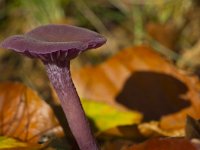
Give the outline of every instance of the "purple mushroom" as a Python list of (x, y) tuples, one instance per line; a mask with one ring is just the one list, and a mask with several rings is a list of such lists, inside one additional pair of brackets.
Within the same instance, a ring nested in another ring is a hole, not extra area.
[(67, 25), (45, 25), (36, 28), (29, 32), (23, 35), (15, 35), (7, 38), (1, 43), (1, 47), (14, 50), (19, 53), (23, 54), (32, 58), (37, 58), (41, 59), (45, 66), (49, 78), (60, 100), (63, 109), (68, 121), (71, 130), (81, 150), (98, 150), (98, 147), (90, 129), (88, 121), (85, 116), (80, 100), (73, 83), (70, 72), (70, 60), (74, 58), (79, 54), (87, 50), (92, 48), (96, 48), (104, 44), (107, 41), (104, 37), (97, 33), (83, 28)]

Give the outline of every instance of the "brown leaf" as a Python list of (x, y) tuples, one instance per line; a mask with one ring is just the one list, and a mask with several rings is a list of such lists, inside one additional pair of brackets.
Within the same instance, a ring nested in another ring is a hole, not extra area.
[(53, 112), (49, 106), (33, 91), (29, 88), (22, 84), (18, 83), (1, 83), (0, 86), (0, 135), (8, 136), (14, 138), (18, 139), (25, 142), (32, 143), (36, 143), (40, 140), (43, 140), (42, 136), (50, 136), (58, 134), (62, 134), (62, 130), (58, 123), (58, 122)]
[(171, 22), (163, 24), (160, 24), (151, 22), (146, 25), (146, 29), (148, 33), (152, 38), (156, 40), (161, 44), (170, 49), (175, 50), (176, 48), (178, 38), (179, 34), (179, 31), (178, 31), (176, 26)]
[(131, 141), (120, 139), (113, 141), (108, 141), (103, 145), (101, 149), (104, 150), (125, 150), (132, 144), (133, 144)]
[(154, 138), (156, 139), (151, 139), (146, 141), (146, 142), (140, 144), (136, 144), (132, 146), (125, 150), (199, 150), (199, 147), (198, 149), (199, 144), (195, 144), (188, 140), (183, 138)]
[(186, 122), (186, 126), (185, 131), (186, 129), (185, 133), (186, 131), (186, 136), (188, 139), (192, 139), (197, 138), (195, 139), (200, 139), (200, 120), (196, 120), (189, 116), (187, 116)]
[(129, 48), (122, 50), (114, 56), (100, 65), (93, 67), (86, 67), (80, 70), (72, 73), (76, 85), (79, 93), (82, 98), (100, 101), (103, 101), (112, 105), (135, 110), (142, 112), (145, 120), (159, 120), (162, 116), (161, 127), (165, 129), (182, 128), (184, 127), (186, 114), (189, 114), (194, 117), (200, 117), (200, 103), (197, 85), (198, 80), (194, 77), (190, 77), (176, 68), (172, 64), (157, 53), (151, 48), (147, 46), (139, 46), (137, 47)]
[(142, 135), (146, 137), (156, 137), (160, 136), (175, 137), (182, 137), (186, 134), (185, 133), (183, 128), (174, 130), (166, 130), (162, 129), (159, 125), (160, 125), (159, 122), (155, 121), (152, 121), (148, 123), (142, 123), (138, 125), (138, 128)]

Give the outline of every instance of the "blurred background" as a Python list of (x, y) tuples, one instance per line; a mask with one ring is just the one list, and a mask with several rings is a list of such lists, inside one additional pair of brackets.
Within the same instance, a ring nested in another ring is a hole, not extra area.
[(198, 0), (117, 0), (98, 0), (94, 1), (90, 0), (47, 0), (0, 0), (0, 40), (1, 40), (10, 35), (23, 33), (28, 31), (39, 25), (51, 23), (62, 24), (70, 24), (85, 27), (96, 31), (106, 36), (108, 40), (107, 45), (102, 48), (103, 50), (92, 52), (81, 57), (81, 63), (91, 63), (95, 64), (100, 62), (109, 57), (118, 51), (125, 47), (142, 44), (148, 44), (158, 50), (168, 58), (178, 63), (179, 67), (194, 67), (193, 65), (198, 62), (191, 62), (188, 57), (193, 54), (187, 54), (187, 57), (182, 55), (188, 51), (193, 51), (192, 48), (198, 47), (198, 42), (200, 35), (199, 30), (200, 26), (200, 4)]
[[(114, 0), (31, 0), (0, 0), (0, 41), (9, 36), (16, 34), (22, 34), (38, 26), (51, 23), (56, 24), (69, 24), (88, 28), (104, 35), (107, 39), (107, 44), (96, 50), (89, 51), (80, 55), (80, 56), (72, 62), (72, 68), (75, 70), (82, 68), (85, 66), (94, 66), (108, 59), (124, 49), (125, 48), (141, 45), (148, 45), (165, 57), (173, 64), (179, 68), (183, 69), (192, 74), (200, 75), (200, 17), (200, 4), (199, 0)], [(40, 61), (27, 58), (9, 51), (1, 50), (0, 53), (0, 81), (19, 81), (38, 91), (43, 96), (45, 100), (51, 99), (50, 88), (46, 74)]]
[[(180, 67), (199, 74), (199, 63), (198, 58), (200, 46), (199, 36), (200, 38), (200, 5), (199, 0), (115, 0), (62, 0), (0, 0), (0, 40), (1, 40), (10, 35), (24, 33), (40, 25), (51, 23), (60, 24), (70, 24), (85, 27), (103, 34), (108, 40), (107, 44), (98, 50), (89, 52), (84, 54), (76, 61), (74, 66), (79, 67), (86, 64), (98, 64), (124, 48), (136, 45), (148, 44), (167, 58)], [(32, 70), (32, 67), (37, 67), (37, 61), (24, 64), (21, 64), (21, 56), (5, 51), (0, 51), (0, 71), (5, 69), (4, 63), (6, 63), (6, 73), (0, 76), (0, 80), (16, 78), (20, 80), (32, 80), (22, 76), (29, 73), (24, 73), (24, 71)], [(17, 72), (13, 73), (8, 67), (14, 67)], [(19, 73), (21, 69), (18, 68), (22, 68), (23, 72)], [(11, 59), (12, 56), (16, 59)], [(25, 81), (30, 83), (31, 81)]]
[[(198, 0), (0, 0), (0, 41), (11, 35), (25, 33), (38, 26), (51, 23), (54, 24), (69, 24), (84, 27), (100, 33), (107, 38), (107, 43), (99, 49), (90, 51), (82, 54), (72, 62), (72, 69), (75, 75), (77, 70), (88, 66), (94, 68), (117, 54), (127, 48), (140, 45), (148, 45), (155, 51), (159, 53), (171, 63), (175, 67), (183, 70), (188, 74), (200, 76), (200, 1)], [(0, 81), (19, 81), (24, 83), (38, 92), (46, 101), (50, 101), (53, 96), (51, 87), (47, 82), (48, 80), (41, 61), (30, 59), (6, 50), (0, 49)], [(163, 83), (167, 88), (163, 90), (169, 90), (168, 83), (174, 82), (175, 90), (172, 88), (172, 94), (173, 90), (177, 92), (175, 99), (183, 93), (188, 90), (184, 87), (167, 76), (163, 80), (167, 78), (166, 83)], [(145, 52), (145, 59), (157, 59), (158, 57)], [(193, 86), (189, 84), (191, 81), (184, 78), (189, 88)], [(157, 80), (159, 74), (149, 74), (147, 76), (154, 76)], [(124, 60), (130, 55), (121, 54)], [(105, 86), (110, 85), (110, 82), (104, 80)], [(96, 72), (96, 75), (101, 76), (103, 81), (103, 74)], [(97, 98), (106, 98), (106, 96), (100, 97), (93, 91)], [(176, 85), (179, 88), (184, 90), (176, 91)], [(105, 69), (109, 65), (105, 65), (104, 72), (110, 72)], [(177, 71), (167, 69), (173, 73)], [(140, 71), (138, 76), (144, 75)], [(78, 79), (75, 82), (82, 84)], [(164, 62), (158, 59), (158, 63)], [(118, 78), (114, 83), (118, 84)], [(95, 83), (93, 88), (91, 85), (91, 89), (95, 89)], [(146, 82), (154, 84), (153, 81)], [(177, 75), (180, 80), (183, 78)], [(146, 64), (143, 62), (138, 65)], [(139, 56), (138, 60), (143, 58)], [(123, 74), (121, 71), (117, 73)], [(142, 84), (137, 82), (139, 86)], [(150, 87), (145, 91), (149, 91)], [(121, 87), (117, 90), (121, 91)], [(89, 70), (88, 74), (92, 73)], [(98, 82), (101, 82), (100, 77)], [(133, 83), (138, 80), (138, 77)], [(105, 93), (108, 91), (106, 88)]]
[[(0, 41), (9, 36), (15, 34), (22, 34), (38, 26), (51, 23), (56, 24), (69, 24), (88, 28), (104, 35), (107, 39), (107, 44), (96, 50), (88, 51), (73, 61), (72, 66), (74, 70), (79, 69), (85, 66), (94, 66), (108, 59), (113, 56), (118, 52), (123, 50), (124, 48), (131, 47), (138, 45), (148, 45), (165, 57), (173, 64), (179, 68), (186, 70), (190, 74), (200, 75), (200, 17), (200, 4), (199, 0), (114, 0), (30, 0), (0, 0)], [(40, 61), (36, 60), (31, 60), (22, 56), (9, 51), (1, 50), (0, 53), (0, 81), (19, 81), (24, 83), (30, 87), (37, 90), (44, 98), (46, 100), (50, 99), (50, 86), (46, 83), (47, 79), (46, 74)]]

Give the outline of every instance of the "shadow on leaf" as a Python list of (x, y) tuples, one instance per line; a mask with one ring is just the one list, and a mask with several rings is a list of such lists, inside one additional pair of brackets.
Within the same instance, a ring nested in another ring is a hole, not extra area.
[(156, 120), (160, 119), (161, 116), (166, 115), (177, 112), (178, 111), (190, 105), (189, 101), (181, 97), (182, 96), (187, 93), (188, 89), (186, 85), (179, 80), (172, 76), (165, 74), (154, 72), (142, 71), (138, 71), (131, 75), (126, 81), (121, 92), (117, 95), (116, 100), (121, 104), (131, 109), (137, 110), (143, 113), (144, 113), (144, 120), (147, 121), (152, 120)]

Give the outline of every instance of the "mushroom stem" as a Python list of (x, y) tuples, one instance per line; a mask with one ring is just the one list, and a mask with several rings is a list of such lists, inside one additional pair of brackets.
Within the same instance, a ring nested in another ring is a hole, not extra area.
[(98, 148), (95, 140), (90, 129), (89, 123), (86, 117), (81, 104), (80, 99), (78, 95), (72, 80), (71, 78), (70, 69), (70, 63), (68, 60), (67, 62), (54, 64), (56, 63), (45, 63), (45, 65), (47, 72), (49, 78), (56, 91), (61, 103), (61, 105), (67, 118), (69, 126), (81, 150), (98, 150)]

